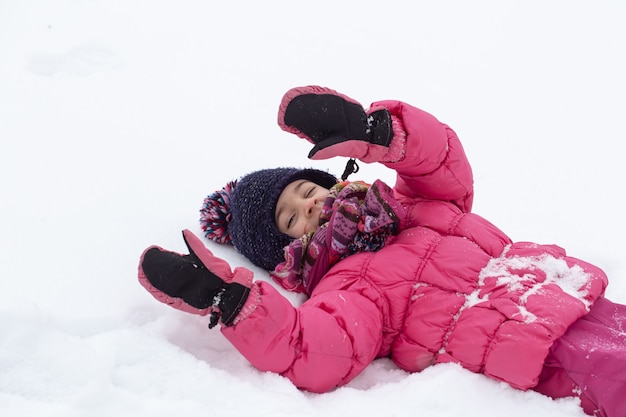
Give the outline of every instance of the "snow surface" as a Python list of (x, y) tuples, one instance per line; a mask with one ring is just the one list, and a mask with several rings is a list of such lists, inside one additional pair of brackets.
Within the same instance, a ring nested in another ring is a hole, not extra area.
[[(206, 330), (207, 319), (188, 315), (159, 304), (137, 284), (136, 269), (140, 252), (152, 243), (183, 252), (182, 228), (199, 231), (197, 216), (204, 196), (234, 178), (258, 168), (288, 165), (342, 171), (345, 160), (308, 162), (309, 144), (278, 129), (275, 116), (282, 93), (293, 86), (315, 84), (331, 87), (366, 104), (379, 99), (400, 99), (425, 109), (456, 129), (474, 166), (476, 188), (474, 211), (493, 221), (514, 239), (559, 244), (572, 255), (603, 267), (612, 281), (606, 294), (615, 301), (626, 303), (625, 223), (623, 214), (625, 167), (623, 162), (626, 83), (626, 3), (618, 1), (369, 1), (286, 1), (4, 0), (0, 2), (0, 296), (0, 413), (4, 416), (154, 416), (189, 415), (250, 416), (489, 416), (580, 417), (584, 415), (574, 399), (555, 401), (533, 392), (522, 392), (451, 365), (436, 366), (418, 374), (406, 374), (387, 360), (378, 360), (348, 386), (323, 395), (300, 392), (285, 378), (255, 370), (215, 331)], [(380, 166), (363, 164), (355, 179), (394, 181), (393, 173)], [(250, 265), (230, 248), (208, 243), (211, 249), (234, 265)], [(260, 280), (268, 275), (255, 268)]]

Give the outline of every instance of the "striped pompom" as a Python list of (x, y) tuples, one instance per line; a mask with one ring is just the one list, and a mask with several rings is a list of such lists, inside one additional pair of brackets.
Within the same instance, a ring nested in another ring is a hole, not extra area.
[(206, 237), (219, 243), (231, 243), (231, 237), (228, 231), (228, 224), (231, 218), (230, 207), (230, 200), (233, 190), (237, 182), (236, 180), (228, 183), (221, 189), (206, 197), (200, 212), (200, 219), (201, 227), (205, 232)]

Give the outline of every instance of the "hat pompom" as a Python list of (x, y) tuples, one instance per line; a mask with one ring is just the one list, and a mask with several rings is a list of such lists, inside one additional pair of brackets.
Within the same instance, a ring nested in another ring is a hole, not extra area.
[(228, 183), (221, 189), (206, 197), (200, 212), (200, 217), (201, 229), (205, 231), (205, 236), (210, 239), (222, 244), (227, 243), (231, 243), (231, 237), (228, 231), (228, 225), (231, 219), (230, 202), (232, 192), (237, 183), (237, 179)]

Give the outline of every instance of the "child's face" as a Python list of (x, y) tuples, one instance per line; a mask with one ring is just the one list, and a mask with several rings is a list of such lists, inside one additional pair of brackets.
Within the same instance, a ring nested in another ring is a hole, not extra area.
[(292, 182), (286, 186), (280, 195), (276, 205), (275, 220), (278, 230), (294, 238), (298, 238), (305, 234), (315, 230), (319, 225), (321, 211), (325, 200), (328, 195), (329, 190), (316, 184), (307, 180), (301, 179)]

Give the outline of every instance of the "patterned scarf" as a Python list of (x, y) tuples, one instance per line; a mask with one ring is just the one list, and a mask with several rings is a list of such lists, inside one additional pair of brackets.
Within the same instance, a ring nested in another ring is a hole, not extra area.
[(344, 181), (332, 187), (324, 203), (320, 218), (321, 226), (285, 247), (285, 262), (281, 263), (270, 274), (274, 280), (287, 290), (310, 294), (328, 270), (340, 260), (350, 255), (361, 252), (373, 252), (382, 248), (389, 237), (397, 231), (400, 219), (404, 217), (404, 208), (393, 198), (391, 188), (378, 179), (372, 186), (360, 181), (352, 182)]

